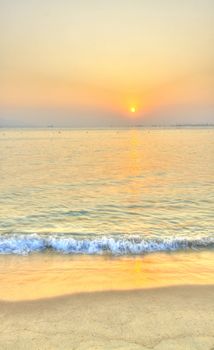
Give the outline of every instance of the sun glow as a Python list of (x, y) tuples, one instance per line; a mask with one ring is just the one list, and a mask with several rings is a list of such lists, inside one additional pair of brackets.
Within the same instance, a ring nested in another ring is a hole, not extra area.
[(130, 108), (130, 112), (132, 113), (135, 113), (136, 112), (136, 108), (134, 106)]

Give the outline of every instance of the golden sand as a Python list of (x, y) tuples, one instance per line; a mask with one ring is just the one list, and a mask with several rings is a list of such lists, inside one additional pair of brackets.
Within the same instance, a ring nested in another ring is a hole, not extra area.
[(171, 287), (133, 291), (88, 293), (56, 298), (31, 301), (15, 302), (1, 302), (0, 307), (0, 350), (22, 350), (26, 349), (39, 350), (158, 350), (214, 350), (214, 329), (213, 325), (214, 319), (214, 286), (181, 286), (179, 287)]

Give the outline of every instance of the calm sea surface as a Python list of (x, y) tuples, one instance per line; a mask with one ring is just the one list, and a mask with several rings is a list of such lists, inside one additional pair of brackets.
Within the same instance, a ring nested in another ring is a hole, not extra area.
[(129, 255), (160, 251), (203, 249), (212, 249), (214, 245), (214, 197), (213, 193), (214, 175), (214, 129), (123, 129), (87, 130), (53, 129), (0, 129), (0, 254), (26, 254), (36, 251), (53, 251), (72, 254), (96, 254)]

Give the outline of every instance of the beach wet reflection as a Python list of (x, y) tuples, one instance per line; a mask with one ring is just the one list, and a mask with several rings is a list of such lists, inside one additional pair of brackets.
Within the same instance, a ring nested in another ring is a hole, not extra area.
[(202, 285), (214, 283), (214, 254), (211, 250), (201, 252), (190, 252), (186, 253), (182, 252), (168, 254), (164, 253), (146, 255), (142, 257), (120, 257), (84, 256), (75, 256), (52, 254), (37, 254), (29, 256), (0, 256), (0, 278), (1, 282), (0, 295), (0, 299), (13, 301), (22, 300), (32, 300), (42, 298), (48, 298), (63, 295), (85, 292), (112, 290), (123, 290), (149, 288), (173, 285), (183, 285), (198, 284)]

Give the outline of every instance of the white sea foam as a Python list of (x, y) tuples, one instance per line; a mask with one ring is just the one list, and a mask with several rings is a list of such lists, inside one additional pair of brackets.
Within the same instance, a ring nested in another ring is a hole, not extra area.
[(133, 236), (129, 237), (116, 236), (106, 237), (102, 236), (91, 239), (86, 238), (82, 239), (79, 239), (71, 235), (51, 234), (47, 235), (31, 234), (6, 234), (0, 236), (0, 254), (18, 254), (22, 255), (47, 250), (52, 250), (64, 254), (80, 254), (97, 255), (101, 254), (120, 255), (140, 255), (151, 252), (166, 251), (172, 251), (192, 249), (214, 248), (214, 236), (193, 239), (176, 237), (174, 238), (162, 238), (154, 239), (150, 238), (142, 239), (142, 237)]

